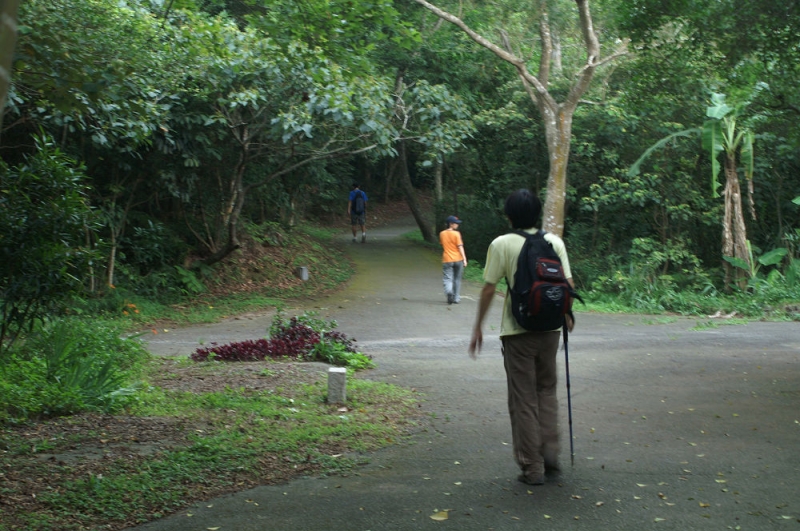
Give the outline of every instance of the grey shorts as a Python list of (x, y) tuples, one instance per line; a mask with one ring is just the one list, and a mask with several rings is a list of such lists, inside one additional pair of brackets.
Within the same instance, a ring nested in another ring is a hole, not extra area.
[(351, 225), (354, 226), (359, 225), (363, 226), (365, 225), (366, 217), (366, 213), (357, 214), (355, 213), (351, 213)]

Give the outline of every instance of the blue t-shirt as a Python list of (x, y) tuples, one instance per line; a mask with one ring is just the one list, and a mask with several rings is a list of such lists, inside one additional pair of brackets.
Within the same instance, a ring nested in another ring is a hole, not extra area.
[(352, 202), (356, 201), (355, 200), (355, 195), (358, 191), (359, 192), (363, 195), (365, 204), (367, 201), (367, 194), (363, 191), (359, 189), (360, 190), (352, 190), (349, 195), (349, 200)]

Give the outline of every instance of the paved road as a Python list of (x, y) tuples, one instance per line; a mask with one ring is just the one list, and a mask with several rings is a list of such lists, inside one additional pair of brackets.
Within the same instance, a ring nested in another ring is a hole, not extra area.
[[(135, 528), (139, 531), (353, 530), (362, 531), (435, 529), (472, 530), (769, 530), (800, 529), (800, 326), (796, 323), (756, 323), (699, 327), (697, 319), (581, 314), (569, 343), (575, 462), (570, 468), (566, 391), (560, 384), (565, 471), (559, 480), (536, 488), (518, 483), (511, 452), (504, 377), (498, 337), (500, 300), (496, 301), (488, 318), (484, 353), (474, 362), (466, 354), (479, 286), (467, 286), (461, 305), (445, 305), (437, 256), (397, 238), (408, 226), (373, 231), (366, 245), (346, 243), (358, 272), (346, 290), (312, 304), (324, 317), (338, 320), (340, 330), (357, 339), (361, 349), (375, 356), (379, 367), (369, 377), (418, 389), (426, 395), (425, 407), (434, 419), (432, 429), (414, 437), (412, 442), (376, 452), (369, 464), (350, 477), (299, 479), (284, 485), (262, 487), (204, 502), (164, 519)], [(189, 353), (200, 342), (262, 337), (271, 317), (263, 315), (158, 335), (150, 345), (155, 353)], [(430, 515), (447, 509), (447, 521), (434, 521)]]

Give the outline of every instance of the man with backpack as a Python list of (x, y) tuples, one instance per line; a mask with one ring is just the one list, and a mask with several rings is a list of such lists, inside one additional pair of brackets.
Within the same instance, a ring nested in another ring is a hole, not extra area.
[[(507, 378), (509, 412), (511, 421), (514, 458), (521, 470), (519, 481), (531, 485), (543, 485), (545, 477), (559, 473), (558, 456), (559, 450), (556, 353), (559, 343), (560, 325), (549, 324), (552, 312), (561, 312), (556, 318), (558, 323), (565, 323), (569, 331), (574, 324), (569, 305), (554, 309), (533, 297), (521, 303), (515, 292), (527, 290), (528, 295), (535, 291), (533, 286), (514, 285), (522, 259), (534, 260), (541, 276), (546, 277), (551, 269), (561, 280), (552, 282), (545, 289), (545, 298), (551, 296), (556, 299), (574, 294), (568, 257), (563, 241), (558, 236), (535, 229), (541, 213), (541, 202), (531, 191), (523, 189), (510, 194), (506, 200), (504, 211), (515, 231), (496, 238), (489, 247), (484, 274), (484, 282), (468, 353), (475, 360), (482, 346), (482, 325), (495, 294), (497, 282), (505, 278), (509, 286), (503, 309), (500, 335)], [(526, 321), (524, 328), (515, 315), (520, 313), (518, 307), (524, 307), (523, 312), (531, 321), (543, 324), (545, 329), (533, 331), (537, 326)], [(531, 245), (535, 251), (550, 255), (541, 260), (527, 251)], [(539, 277), (534, 284), (544, 282)], [(527, 254), (521, 256), (524, 247)]]
[(367, 198), (366, 193), (359, 189), (359, 183), (353, 183), (348, 202), (348, 214), (351, 218), (351, 222), (353, 238), (353, 243), (357, 243), (357, 228), (360, 227), (361, 231), (361, 243), (365, 243), (366, 239), (365, 223), (366, 219), (366, 206)]

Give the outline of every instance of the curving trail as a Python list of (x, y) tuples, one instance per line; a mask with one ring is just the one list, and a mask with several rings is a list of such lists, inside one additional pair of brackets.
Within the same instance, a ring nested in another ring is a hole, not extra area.
[[(800, 327), (795, 323), (755, 323), (707, 327), (693, 331), (699, 319), (580, 314), (569, 344), (576, 464), (570, 467), (565, 387), (561, 382), (563, 473), (559, 480), (536, 488), (518, 483), (511, 453), (504, 374), (497, 335), (501, 299), (496, 300), (486, 322), (484, 349), (478, 361), (469, 360), (466, 351), (480, 286), (465, 285), (461, 305), (446, 306), (437, 255), (398, 238), (413, 227), (408, 223), (370, 231), (367, 245), (343, 243), (357, 266), (356, 276), (345, 290), (308, 305), (327, 319), (336, 319), (342, 332), (357, 339), (360, 349), (373, 355), (379, 365), (368, 377), (412, 387), (426, 394), (425, 408), (433, 417), (433, 429), (415, 436), (412, 442), (376, 452), (370, 464), (354, 476), (297, 480), (285, 485), (258, 488), (203, 503), (179, 514), (135, 528), (140, 531), (207, 530), (401, 530), (431, 529), (486, 530), (605, 530), (786, 529), (800, 522), (799, 474), (800, 470)], [(262, 337), (270, 321), (269, 314), (158, 335), (150, 342), (154, 353), (189, 353), (200, 342)], [(448, 509), (448, 521), (435, 522), (430, 515)]]

